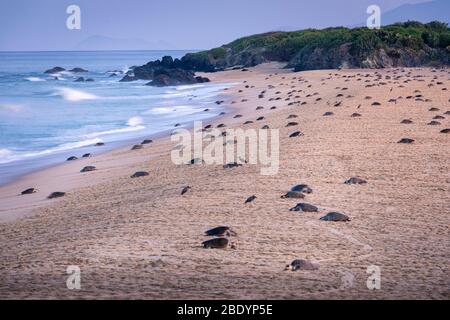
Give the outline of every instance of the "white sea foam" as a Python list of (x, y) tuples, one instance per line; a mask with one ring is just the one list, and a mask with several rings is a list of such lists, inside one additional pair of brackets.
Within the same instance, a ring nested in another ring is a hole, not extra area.
[(140, 126), (144, 124), (144, 121), (142, 117), (133, 117), (128, 120), (127, 125), (133, 127)]
[(37, 77), (26, 77), (25, 80), (32, 82), (43, 82), (47, 80)]
[[(99, 138), (95, 138), (81, 141), (62, 144), (56, 147), (51, 148), (44, 150), (35, 152), (23, 153), (13, 153), (6, 149), (0, 149), (0, 159), (0, 163), (6, 163), (14, 161), (37, 157), (44, 156), (58, 152), (89, 146), (103, 141)], [(2, 152), (6, 153), (3, 156), (1, 153)]]
[(160, 115), (171, 114), (179, 116), (179, 115), (192, 113), (196, 111), (192, 106), (173, 106), (169, 107), (161, 107), (153, 108), (143, 113), (143, 114)]
[(64, 100), (74, 102), (88, 100), (94, 100), (99, 99), (99, 97), (95, 95), (79, 90), (77, 90), (70, 88), (61, 88), (58, 90), (58, 94), (63, 97)]
[(109, 135), (124, 133), (137, 131), (142, 130), (146, 128), (145, 126), (135, 126), (131, 127), (132, 126), (124, 128), (108, 130), (105, 131), (95, 132), (88, 134), (84, 135), (85, 138), (94, 138), (102, 136)]
[(7, 149), (0, 149), (0, 158), (7, 157), (13, 154), (13, 152)]

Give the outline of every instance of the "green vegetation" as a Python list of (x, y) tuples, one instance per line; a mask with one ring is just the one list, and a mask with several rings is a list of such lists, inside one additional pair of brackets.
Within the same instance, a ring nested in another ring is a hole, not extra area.
[[(438, 22), (432, 22), (427, 24), (411, 21), (404, 23), (399, 23), (383, 27), (379, 30), (370, 30), (366, 28), (360, 28), (350, 29), (342, 27), (319, 30), (313, 29), (291, 32), (273, 32), (245, 37), (218, 48), (189, 55), (187, 60), (196, 61), (202, 61), (203, 65), (215, 66), (214, 68), (224, 68), (236, 65), (245, 65), (250, 66), (266, 61), (275, 61), (288, 62), (290, 66), (300, 65), (300, 69), (333, 66), (344, 60), (349, 62), (356, 67), (360, 67), (364, 60), (371, 59), (383, 50), (390, 59), (400, 60), (399, 64), (412, 65), (430, 63), (437, 59), (443, 64), (449, 64), (450, 30), (447, 24)], [(328, 63), (324, 61), (315, 62), (322, 59), (329, 59)]]

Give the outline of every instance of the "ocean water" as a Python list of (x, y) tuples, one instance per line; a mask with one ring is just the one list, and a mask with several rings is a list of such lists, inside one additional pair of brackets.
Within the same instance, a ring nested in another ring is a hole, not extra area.
[[(191, 124), (193, 120), (200, 120), (218, 115), (223, 109), (215, 104), (220, 91), (227, 85), (209, 84), (160, 88), (145, 86), (146, 81), (120, 83), (122, 72), (126, 72), (131, 66), (141, 65), (166, 55), (181, 57), (189, 51), (112, 51), (110, 52), (0, 52), (0, 184), (4, 184), (25, 173), (62, 162), (70, 155), (80, 156), (87, 152), (103, 152), (133, 139), (149, 136), (172, 129), (176, 123)], [(54, 75), (45, 74), (44, 71), (58, 65), (68, 70), (77, 67), (88, 69), (89, 73), (75, 74), (64, 72)], [(93, 78), (94, 82), (74, 82), (78, 77)], [(92, 147), (99, 142), (105, 142), (105, 147)], [(211, 112), (204, 112), (204, 108), (210, 108)]]

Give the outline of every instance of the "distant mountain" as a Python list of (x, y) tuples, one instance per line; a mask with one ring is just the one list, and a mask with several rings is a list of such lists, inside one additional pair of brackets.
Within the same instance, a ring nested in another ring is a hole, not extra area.
[[(450, 24), (450, 0), (435, 0), (414, 4), (406, 4), (389, 11), (382, 12), (381, 21), (382, 25), (388, 25), (399, 22), (414, 21), (418, 21), (423, 23), (427, 23), (433, 21), (438, 21), (448, 23)], [(367, 22), (362, 22), (350, 27), (358, 27), (365, 26)]]
[(108, 36), (95, 35), (97, 36), (92, 36), (82, 41), (72, 49), (80, 51), (107, 50), (143, 50), (174, 49), (174, 46), (169, 43), (164, 41), (160, 41), (153, 43), (142, 39), (134, 38), (135, 39), (116, 38), (106, 37)]

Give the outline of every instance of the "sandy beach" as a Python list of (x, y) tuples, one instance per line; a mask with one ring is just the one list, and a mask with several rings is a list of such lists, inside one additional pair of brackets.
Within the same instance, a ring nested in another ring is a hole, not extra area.
[[(218, 83), (237, 83), (222, 93), (227, 114), (203, 123), (212, 125), (225, 124), (227, 128), (260, 128), (265, 125), (280, 131), (280, 162), (278, 175), (261, 176), (260, 165), (245, 164), (239, 168), (225, 169), (219, 165), (174, 165), (169, 154), (176, 144), (168, 137), (157, 139), (140, 150), (130, 150), (132, 146), (36, 172), (0, 188), (0, 299), (60, 298), (65, 299), (428, 299), (450, 299), (450, 157), (450, 135), (440, 131), (450, 127), (450, 73), (449, 69), (413, 68), (370, 70), (331, 70), (296, 72), (281, 68), (281, 64), (269, 63), (245, 71), (235, 70), (203, 75)], [(208, 250), (201, 247), (206, 230), (221, 225), (231, 226), (236, 233), (237, 250)], [(81, 290), (68, 290), (66, 269), (72, 264), (81, 268)], [(319, 265), (319, 270), (289, 272), (283, 268), (295, 259), (306, 259)], [(293, 185), (306, 184), (314, 190), (303, 199), (281, 199)], [(369, 266), (378, 266), (381, 271), (381, 289), (372, 291), (367, 288)], [(331, 211), (343, 212), (352, 219), (348, 222), (326, 222), (318, 219)], [(289, 212), (300, 201), (319, 207), (319, 212)], [(353, 177), (362, 177), (368, 184), (348, 185), (343, 183)], [(67, 192), (64, 198), (49, 200), (46, 196), (55, 191)], [(129, 178), (136, 171), (146, 171), (150, 175), (137, 179)], [(31, 187), (39, 189), (37, 193), (20, 196), (21, 191)], [(97, 168), (95, 172), (80, 173), (81, 168), (91, 165)], [(396, 143), (403, 138), (414, 139), (412, 144)], [(299, 130), (303, 135), (292, 138), (288, 136)], [(186, 186), (192, 187), (184, 196), (180, 191)], [(256, 199), (246, 205), (244, 200), (254, 195)], [(285, 126), (290, 122), (298, 122), (290, 127)]]

